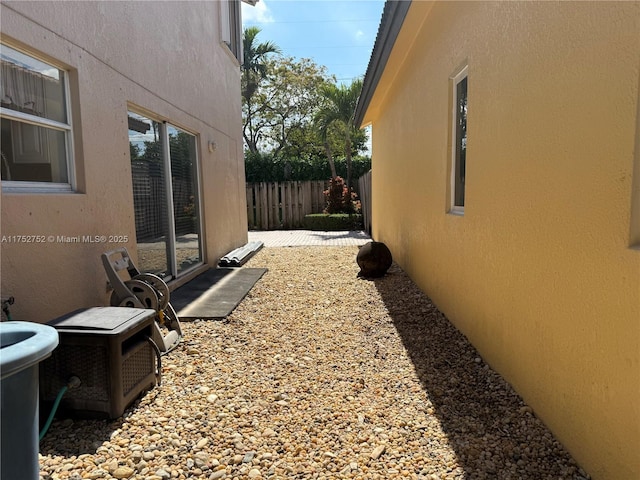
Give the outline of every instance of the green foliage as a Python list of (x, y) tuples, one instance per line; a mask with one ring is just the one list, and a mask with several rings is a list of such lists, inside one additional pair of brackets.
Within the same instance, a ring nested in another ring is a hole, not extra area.
[[(330, 166), (322, 155), (311, 156), (289, 157), (267, 153), (253, 153), (246, 151), (245, 156), (245, 180), (250, 183), (259, 182), (299, 181), (316, 180), (323, 180), (331, 177)], [(364, 156), (359, 156), (352, 159), (352, 171), (355, 178), (359, 178), (371, 169), (371, 158)], [(337, 175), (345, 177), (347, 172), (346, 161), (343, 157), (335, 160)]]
[[(341, 175), (348, 180), (358, 175), (357, 165), (351, 166), (351, 159), (366, 148), (367, 137), (365, 131), (354, 127), (353, 118), (356, 102), (361, 90), (362, 80), (356, 80), (349, 86), (337, 85), (335, 77), (328, 75), (326, 68), (306, 58), (299, 59), (279, 55), (280, 49), (271, 42), (258, 42), (257, 37), (261, 30), (255, 27), (248, 27), (243, 34), (245, 61), (242, 66), (242, 89), (243, 135), (246, 151), (247, 180), (253, 179), (255, 170), (264, 171), (263, 177), (254, 181), (264, 180), (265, 175), (270, 179), (321, 179)], [(327, 165), (329, 174), (323, 167), (318, 176), (307, 173), (318, 170), (315, 162), (321, 158)], [(337, 171), (339, 158), (345, 158), (346, 171)], [(266, 156), (270, 156), (271, 167), (262, 164)]]
[(316, 231), (331, 231), (354, 230), (358, 230), (362, 228), (362, 215), (358, 214), (314, 214), (306, 215), (304, 219), (304, 225), (305, 229)]
[[(341, 142), (346, 160), (347, 170), (346, 180), (347, 186), (351, 187), (353, 178), (352, 165), (352, 156), (354, 135), (361, 130), (354, 123), (355, 110), (362, 88), (363, 83), (361, 79), (356, 79), (348, 86), (343, 84), (339, 85), (329, 84), (323, 87), (321, 91), (325, 104), (316, 112), (314, 120), (322, 138), (326, 139), (331, 127), (339, 126), (341, 133)], [(330, 163), (332, 154), (330, 148), (325, 144), (328, 159)]]
[(259, 97), (258, 92), (261, 85), (269, 76), (268, 59), (271, 54), (280, 54), (280, 48), (272, 42), (257, 43), (256, 37), (260, 32), (259, 27), (247, 27), (243, 33), (243, 49), (244, 61), (241, 66), (241, 85), (243, 112), (243, 134), (247, 148), (253, 152), (258, 152), (258, 141), (260, 137), (259, 128), (254, 130), (253, 123), (257, 112), (264, 108), (264, 99), (255, 97)]
[(243, 33), (243, 52), (244, 60), (241, 66), (242, 74), (242, 94), (244, 100), (249, 101), (257, 89), (261, 80), (263, 80), (268, 75), (266, 64), (268, 55), (281, 53), (279, 47), (272, 42), (267, 42), (257, 43), (256, 39), (261, 30), (257, 27), (253, 26), (245, 29)]
[(141, 157), (142, 153), (141, 152), (141, 148), (137, 145), (131, 142), (130, 143), (130, 155), (131, 161), (137, 160)]
[(243, 98), (243, 134), (247, 149), (253, 153), (266, 152), (289, 156), (316, 155), (322, 152), (322, 143), (311, 120), (322, 98), (319, 93), (328, 81), (325, 67), (319, 66), (309, 59), (299, 59), (279, 57), (264, 61), (265, 75), (257, 85), (251, 98)]

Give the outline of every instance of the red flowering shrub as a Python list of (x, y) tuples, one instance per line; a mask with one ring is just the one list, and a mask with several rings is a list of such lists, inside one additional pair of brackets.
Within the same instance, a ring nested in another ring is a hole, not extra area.
[(324, 212), (329, 214), (342, 213), (346, 213), (350, 214), (360, 212), (361, 206), (356, 193), (352, 191), (350, 192), (342, 177), (337, 176), (337, 177), (330, 179), (329, 188), (323, 192), (327, 200), (327, 205)]

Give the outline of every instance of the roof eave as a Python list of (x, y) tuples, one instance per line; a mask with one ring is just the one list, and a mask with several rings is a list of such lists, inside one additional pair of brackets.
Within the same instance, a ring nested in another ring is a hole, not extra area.
[(354, 119), (356, 125), (361, 126), (367, 109), (374, 94), (400, 30), (410, 6), (412, 0), (387, 0), (385, 4), (383, 13), (377, 36), (366, 73), (361, 93), (356, 108)]

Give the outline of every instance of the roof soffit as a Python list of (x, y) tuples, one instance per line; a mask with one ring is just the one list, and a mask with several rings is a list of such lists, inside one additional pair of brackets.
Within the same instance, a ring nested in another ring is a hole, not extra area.
[[(386, 96), (396, 77), (409, 55), (418, 34), (430, 12), (434, 2), (422, 0), (414, 1), (409, 0), (395, 1), (387, 0), (379, 29), (378, 35), (364, 81), (363, 88), (357, 107), (355, 116), (356, 124), (361, 126), (371, 123), (372, 112), (376, 111)], [(387, 10), (389, 4), (396, 4), (396, 10)]]

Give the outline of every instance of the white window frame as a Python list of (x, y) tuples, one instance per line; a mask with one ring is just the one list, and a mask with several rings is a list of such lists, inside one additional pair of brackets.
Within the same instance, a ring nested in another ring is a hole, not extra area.
[[(201, 138), (199, 133), (170, 122), (151, 112), (134, 105), (129, 105), (127, 114), (142, 117), (147, 120), (158, 123), (158, 138), (161, 142), (161, 150), (164, 181), (165, 205), (167, 212), (165, 219), (171, 227), (167, 229), (167, 244), (172, 253), (171, 258), (167, 258), (167, 276), (163, 279), (168, 282), (184, 278), (189, 274), (203, 266), (206, 262), (205, 258), (206, 252), (204, 240), (203, 219), (203, 200), (201, 168), (202, 164), (200, 145)], [(194, 162), (196, 187), (196, 192), (195, 196), (197, 201), (200, 257), (200, 262), (178, 273), (175, 225), (175, 216), (173, 198), (174, 188), (171, 171), (170, 139), (169, 128), (173, 128), (193, 136), (195, 140), (195, 149), (196, 161)]]
[(61, 71), (63, 75), (65, 102), (65, 109), (67, 124), (3, 107), (0, 107), (0, 117), (13, 121), (59, 131), (65, 133), (65, 145), (67, 176), (68, 183), (2, 180), (2, 193), (69, 193), (75, 191), (76, 181), (73, 154), (73, 134), (69, 79), (69, 72), (62, 66), (7, 43), (2, 43), (0, 46), (6, 46), (36, 60), (52, 66)]
[[(468, 78), (468, 65), (466, 65), (455, 75), (451, 79), (452, 93), (451, 116), (451, 166), (450, 189), (450, 206), (449, 213), (460, 215), (464, 215), (464, 201), (462, 205), (457, 205), (456, 196), (458, 181), (457, 169), (458, 159), (458, 148), (459, 148), (457, 136), (458, 110), (458, 86), (463, 80)], [(467, 81), (467, 99), (468, 97), (468, 80)], [(466, 156), (465, 158), (465, 171), (466, 169)], [(462, 187), (466, 190), (466, 186)]]
[(220, 2), (221, 35), (222, 42), (226, 45), (241, 65), (243, 62), (242, 30), (241, 13), (241, 4), (240, 0), (224, 0)]

